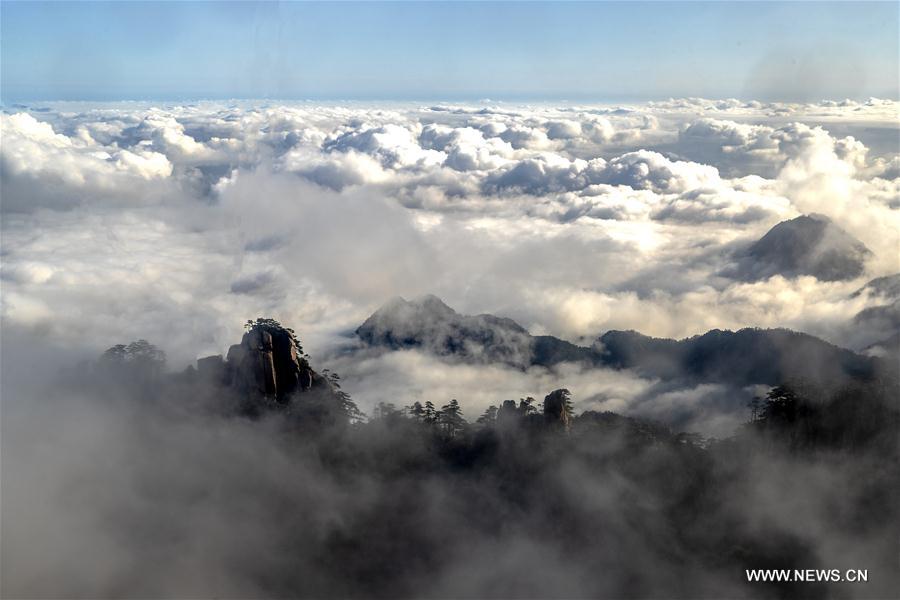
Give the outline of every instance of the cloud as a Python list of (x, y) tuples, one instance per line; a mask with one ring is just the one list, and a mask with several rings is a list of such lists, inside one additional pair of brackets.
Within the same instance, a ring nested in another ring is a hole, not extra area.
[(94, 349), (139, 336), (154, 340), (181, 361), (224, 348), (245, 318), (265, 314), (295, 325), (312, 352), (324, 355), (388, 297), (434, 293), (459, 310), (512, 316), (536, 333), (551, 333), (572, 340), (589, 339), (610, 328), (636, 328), (648, 334), (686, 336), (714, 327), (783, 326), (805, 329), (838, 343), (856, 343), (843, 324), (878, 300), (865, 296), (846, 300), (861, 281), (838, 285), (776, 277), (751, 284), (718, 277), (735, 249), (761, 237), (773, 224), (809, 212), (823, 213), (874, 251), (865, 277), (897, 272), (899, 180), (893, 176), (900, 152), (875, 154), (863, 141), (873, 123), (891, 123), (897, 104), (886, 101), (792, 104), (692, 99), (630, 106), (439, 107), (237, 103), (157, 106), (134, 103), (89, 107), (51, 105), (43, 112), (2, 114), (3, 319), (70, 340), (89, 338)]
[[(449, 362), (415, 349), (390, 352), (357, 353), (328, 360), (329, 367), (341, 374), (343, 388), (356, 392), (355, 397), (362, 399), (361, 409), (371, 411), (380, 401), (405, 406), (417, 401), (431, 400), (438, 405), (457, 397), (462, 404), (467, 419), (473, 421), (490, 405), (498, 405), (504, 400), (545, 394), (550, 390), (566, 387), (571, 391), (579, 411), (593, 407), (588, 399), (599, 396), (620, 401), (619, 408), (626, 409), (629, 401), (649, 389), (651, 383), (628, 372), (587, 368), (574, 364), (562, 364), (552, 369), (533, 367), (525, 371), (500, 364), (485, 365)], [(372, 390), (370, 394), (361, 393), (366, 388)]]
[[(179, 371), (198, 357), (225, 352), (249, 317), (270, 316), (296, 329), (315, 365), (340, 372), (345, 389), (369, 412), (377, 403), (459, 399), (470, 421), (490, 404), (567, 386), (579, 409), (614, 410), (663, 420), (682, 428), (722, 435), (746, 416), (742, 403), (760, 391), (705, 384), (677, 390), (623, 371), (589, 370), (567, 363), (551, 369), (448, 363), (415, 351), (346, 354), (354, 329), (390, 297), (433, 293), (464, 314), (488, 313), (514, 319), (534, 334), (552, 334), (587, 346), (609, 329), (635, 329), (649, 335), (682, 338), (716, 328), (789, 327), (859, 350), (894, 335), (897, 323), (894, 299), (872, 291), (854, 294), (870, 278), (899, 272), (900, 149), (883, 134), (896, 128), (896, 101), (791, 104), (730, 100), (678, 99), (630, 106), (391, 106), (235, 103), (69, 105), (2, 113), (0, 256), (3, 390), (4, 512), (13, 506), (18, 518), (4, 533), (4, 576), (14, 572), (14, 589), (59, 596), (58, 573), (72, 595), (260, 595), (259, 556), (292, 556), (276, 574), (316, 595), (341, 585), (302, 551), (280, 554), (271, 548), (297, 548), (295, 531), (312, 532), (333, 544), (352, 543), (375, 499), (406, 497), (365, 478), (348, 487), (323, 475), (321, 461), (271, 424), (199, 418), (174, 401), (159, 414), (137, 404), (101, 404), (72, 388), (57, 397), (36, 391), (46, 372), (93, 357), (114, 344), (145, 338), (167, 351), (171, 369)], [(618, 533), (610, 547), (591, 544), (584, 562), (543, 544), (533, 530), (515, 528), (499, 541), (463, 535), (466, 519), (425, 521), (453, 541), (444, 570), (427, 583), (436, 595), (458, 595), (504, 576), (523, 585), (559, 587), (602, 564), (621, 570), (622, 542), (635, 539), (619, 517), (630, 486), (566, 462), (551, 487), (587, 515), (607, 515), (603, 531)], [(778, 223), (810, 212), (824, 214), (874, 252), (863, 273), (847, 281), (824, 281), (802, 274), (745, 281), (721, 276), (734, 255)], [(848, 547), (864, 556), (862, 546), (825, 542), (833, 520), (800, 507), (794, 489), (809, 484), (815, 498), (842, 481), (819, 472), (808, 481), (786, 466), (783, 478), (734, 496), (743, 511), (748, 497), (780, 508), (768, 512), (754, 503), (747, 527), (781, 515), (785, 501), (804, 519), (779, 524), (835, 559)], [(420, 484), (426, 514), (470, 515), (453, 504), (459, 490)], [(517, 575), (521, 562), (541, 559), (555, 574), (551, 580)], [(286, 528), (283, 507), (307, 507)], [(463, 498), (484, 500), (474, 485)], [(453, 586), (461, 573), (474, 588)], [(587, 592), (623, 589), (616, 582)]]
[(325, 152), (345, 152), (352, 149), (379, 158), (384, 166), (390, 168), (425, 166), (443, 163), (447, 155), (439, 151), (423, 149), (417, 142), (416, 132), (401, 126), (392, 124), (386, 124), (375, 127), (368, 127), (344, 132), (331, 139), (326, 140), (322, 147)]
[(83, 202), (96, 202), (98, 198), (116, 199), (117, 192), (128, 190), (130, 198), (123, 201), (141, 201), (153, 191), (146, 184), (155, 180), (164, 182), (172, 172), (172, 165), (164, 155), (146, 148), (120, 149), (97, 145), (90, 137), (71, 137), (55, 132), (51, 125), (37, 120), (26, 112), (0, 116), (0, 128), (3, 138), (3, 150), (0, 156), (0, 171), (2, 175), (3, 195), (2, 206), (4, 211), (30, 211), (39, 208), (69, 208)]
[(641, 150), (628, 153), (609, 161), (603, 177), (605, 183), (616, 185), (625, 185), (637, 189), (650, 189), (658, 193), (682, 192), (714, 184), (719, 180), (718, 172), (714, 167), (681, 161), (672, 161), (655, 152)]
[(857, 178), (858, 168), (865, 154), (861, 144), (851, 139), (835, 140), (822, 128), (795, 124), (781, 129), (774, 134), (788, 159), (777, 176), (783, 192), (798, 209), (808, 212), (819, 212), (826, 215), (873, 250), (879, 263), (879, 270), (896, 271), (898, 266), (897, 245), (900, 241), (900, 214), (880, 201), (877, 190), (880, 184)]
[(607, 164), (602, 158), (586, 161), (578, 159), (572, 160), (553, 153), (542, 153), (542, 154), (516, 162), (508, 168), (489, 177), (486, 182), (486, 192), (491, 193), (506, 189), (537, 195), (543, 195), (563, 191), (581, 190), (592, 184), (601, 182), (601, 175)]
[(558, 120), (556, 121), (550, 121), (546, 122), (547, 136), (550, 139), (571, 139), (580, 137), (582, 134), (582, 128), (579, 122), (572, 120)]

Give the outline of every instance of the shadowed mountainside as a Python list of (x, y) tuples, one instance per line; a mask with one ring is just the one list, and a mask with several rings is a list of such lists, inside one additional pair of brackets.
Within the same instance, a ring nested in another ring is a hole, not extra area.
[(702, 335), (680, 340), (653, 338), (634, 331), (608, 331), (590, 347), (584, 347), (550, 336), (533, 336), (512, 320), (488, 315), (468, 316), (459, 314), (436, 297), (431, 295), (410, 301), (399, 298), (392, 300), (379, 309), (355, 331), (366, 345), (392, 349), (419, 348), (435, 355), (468, 362), (505, 364), (518, 368), (537, 366), (549, 367), (564, 362), (580, 362), (592, 366), (634, 370), (642, 376), (690, 383), (707, 382), (744, 386), (754, 384), (777, 385), (793, 378), (828, 387), (848, 382), (897, 378), (896, 369), (888, 362), (857, 354), (807, 334), (781, 329), (744, 329), (737, 331), (712, 330)]
[[(354, 405), (333, 377), (310, 369), (292, 332), (269, 320), (257, 320), (227, 359), (206, 360), (198, 372), (166, 373), (163, 352), (144, 341), (113, 347), (95, 364), (65, 374), (39, 397), (41, 436), (17, 427), (9, 430), (25, 448), (12, 459), (4, 454), (4, 508), (22, 517), (4, 522), (3, 597), (42, 598), (71, 596), (73, 565), (80, 597), (409, 598), (812, 598), (857, 596), (862, 588), (846, 583), (749, 583), (745, 569), (868, 568), (867, 597), (888, 597), (896, 587), (897, 476), (889, 457), (898, 455), (898, 396), (876, 384), (856, 384), (823, 391), (778, 386), (753, 403), (749, 421), (726, 440), (703, 439), (649, 420), (607, 412), (575, 412), (567, 389), (550, 391), (539, 408), (533, 398), (500, 401), (472, 423), (463, 416), (465, 403), (429, 395), (405, 408), (382, 403), (368, 421), (346, 410)], [(629, 359), (669, 352), (683, 342), (647, 340)], [(42, 556), (40, 571), (14, 570), (6, 557)], [(28, 494), (6, 494), (39, 483), (40, 503)], [(70, 533), (74, 543), (61, 544), (59, 531)], [(49, 468), (63, 458), (63, 473)], [(294, 342), (296, 354), (278, 340)]]
[(755, 281), (779, 275), (789, 278), (805, 275), (811, 275), (822, 281), (841, 281), (853, 279), (863, 274), (866, 262), (872, 253), (866, 246), (822, 215), (813, 214), (802, 216), (777, 224), (756, 242), (735, 256), (736, 264), (723, 274), (740, 280)]

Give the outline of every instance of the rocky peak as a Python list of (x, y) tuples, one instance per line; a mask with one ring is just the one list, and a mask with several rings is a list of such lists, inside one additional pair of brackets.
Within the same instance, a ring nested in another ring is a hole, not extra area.
[(497, 413), (496, 420), (498, 426), (503, 426), (509, 423), (517, 423), (521, 415), (514, 400), (504, 400)]
[(292, 394), (308, 390), (318, 377), (301, 354), (301, 349), (292, 331), (269, 319), (262, 319), (248, 323), (249, 330), (245, 333), (240, 344), (231, 345), (224, 361), (220, 355), (198, 359), (198, 374), (204, 378), (217, 380), (233, 388), (243, 395), (260, 397), (285, 403)]
[(552, 392), (545, 397), (543, 405), (545, 422), (552, 427), (557, 427), (563, 430), (568, 430), (570, 426), (569, 415), (569, 409), (567, 406), (570, 402), (570, 392), (566, 389), (559, 389)]

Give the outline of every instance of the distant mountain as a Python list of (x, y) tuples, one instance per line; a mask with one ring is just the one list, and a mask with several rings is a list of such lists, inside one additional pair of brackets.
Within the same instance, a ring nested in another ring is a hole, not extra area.
[(779, 275), (789, 278), (805, 275), (811, 275), (822, 281), (838, 281), (854, 279), (864, 272), (866, 260), (873, 254), (866, 246), (822, 215), (813, 214), (778, 223), (761, 238), (735, 256), (736, 264), (723, 273), (727, 276), (746, 281), (756, 281)]
[(357, 329), (357, 335), (366, 345), (394, 349), (419, 348), (433, 354), (467, 362), (505, 364), (519, 368), (538, 366), (548, 367), (565, 362), (581, 362), (591, 366), (633, 370), (645, 377), (686, 383), (711, 382), (743, 386), (754, 384), (776, 385), (791, 379), (834, 386), (852, 380), (872, 380), (891, 370), (884, 361), (854, 353), (807, 334), (781, 329), (743, 329), (736, 332), (717, 330), (683, 340), (653, 338), (634, 331), (608, 331), (590, 347), (582, 347), (552, 336), (532, 336), (515, 321), (490, 315), (465, 316), (458, 313), (433, 295), (413, 300), (394, 299), (378, 310)]
[(877, 355), (898, 354), (898, 349), (897, 341), (900, 336), (900, 273), (873, 279), (851, 295), (852, 299), (864, 294), (868, 294), (873, 298), (880, 300), (885, 303), (867, 307), (856, 314), (853, 318), (852, 325), (859, 330), (872, 333), (868, 340), (876, 340), (868, 345), (864, 350), (865, 354)]
[(723, 383), (740, 386), (756, 384), (774, 385), (791, 380), (799, 380), (828, 386), (837, 385), (853, 380), (865, 381), (874, 379), (883, 373), (885, 365), (870, 358), (833, 345), (813, 336), (784, 329), (760, 329), (746, 328), (738, 331), (712, 330), (704, 334), (679, 341), (649, 337), (633, 331), (611, 331), (601, 336), (596, 347), (600, 349), (603, 364), (614, 367), (633, 369), (644, 376), (668, 380), (681, 379), (692, 382)]
[(894, 333), (893, 335), (872, 344), (863, 349), (863, 353), (870, 356), (874, 356), (883, 357), (887, 360), (892, 360), (896, 363), (900, 356), (900, 333)]
[(857, 297), (867, 292), (875, 296), (882, 297), (889, 299), (900, 299), (900, 273), (890, 275), (876, 278), (869, 281), (861, 288), (852, 294), (851, 297)]
[(521, 368), (536, 364), (553, 364), (567, 360), (578, 360), (582, 357), (575, 354), (584, 350), (557, 338), (536, 338), (513, 320), (489, 315), (468, 316), (459, 314), (433, 295), (427, 295), (411, 301), (396, 297), (375, 312), (355, 331), (358, 337), (367, 344), (395, 349), (420, 348), (439, 356), (453, 356), (470, 362), (501, 363)]
[(900, 300), (895, 300), (889, 304), (870, 307), (862, 310), (854, 316), (853, 323), (858, 327), (865, 328), (869, 330), (887, 333), (896, 333), (900, 332)]

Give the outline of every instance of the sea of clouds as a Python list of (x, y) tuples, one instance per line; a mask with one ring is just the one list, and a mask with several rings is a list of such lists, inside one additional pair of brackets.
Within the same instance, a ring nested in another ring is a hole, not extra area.
[[(609, 329), (634, 329), (650, 335), (682, 338), (715, 328), (790, 327), (859, 350), (885, 334), (860, 330), (851, 320), (860, 310), (883, 303), (869, 294), (852, 295), (871, 278), (900, 271), (900, 102), (879, 100), (793, 104), (685, 99), (629, 105), (515, 105), (488, 101), (465, 105), (228, 102), (7, 105), (0, 116), (2, 203), (2, 312), (5, 392), (42, 369), (95, 355), (111, 345), (144, 337), (167, 351), (171, 368), (181, 369), (198, 357), (222, 352), (239, 339), (245, 319), (269, 315), (296, 329), (317, 368), (331, 366), (345, 376), (346, 388), (365, 410), (379, 400), (404, 404), (433, 395), (436, 403), (458, 396), (471, 418), (488, 404), (568, 385), (582, 406), (626, 411), (650, 384), (626, 374), (584, 373), (575, 368), (524, 373), (496, 366), (449, 365), (413, 351), (351, 360), (345, 354), (355, 328), (387, 299), (433, 293), (462, 313), (490, 313), (515, 319), (535, 334), (551, 334), (586, 345)], [(865, 273), (854, 281), (824, 282), (810, 276), (745, 282), (723, 276), (737, 251), (779, 222), (807, 213), (824, 214), (874, 252)], [(710, 395), (704, 387), (664, 401), (674, 405)]]

